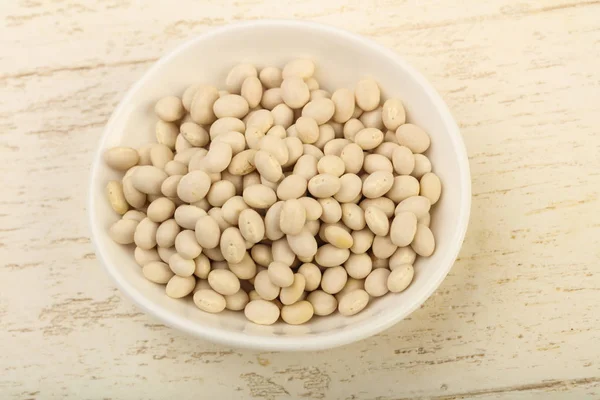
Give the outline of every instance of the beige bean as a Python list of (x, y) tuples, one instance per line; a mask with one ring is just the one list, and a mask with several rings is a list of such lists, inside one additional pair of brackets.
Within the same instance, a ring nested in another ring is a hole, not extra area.
[(181, 99), (175, 96), (167, 96), (160, 99), (156, 104), (154, 109), (157, 116), (162, 120), (168, 122), (172, 122), (176, 121), (180, 119), (184, 116), (185, 110), (182, 103)]
[(307, 301), (310, 302), (313, 307), (314, 315), (325, 316), (332, 314), (337, 308), (338, 304), (336, 298), (332, 295), (321, 290), (315, 290), (307, 296)]
[(421, 195), (422, 196), (415, 196), (409, 197), (401, 201), (395, 209), (395, 214), (396, 214), (402, 211), (409, 211), (416, 215), (418, 220), (425, 218), (428, 214), (431, 207), (431, 203), (430, 199)]
[(432, 205), (436, 203), (439, 199), (441, 195), (441, 183), (439, 178), (435, 173), (428, 172), (421, 177), (420, 182), (420, 190), (421, 196), (425, 197), (429, 200)]
[(309, 221), (314, 221), (319, 219), (323, 213), (323, 209), (320, 203), (316, 200), (312, 198), (308, 197), (302, 197), (297, 199), (302, 203), (306, 210), (306, 219)]
[(374, 154), (368, 154), (365, 158), (363, 167), (365, 171), (370, 174), (379, 171), (387, 171), (393, 173), (394, 169), (393, 168), (392, 163), (389, 159), (382, 155)]
[(225, 296), (226, 308), (233, 311), (239, 311), (243, 310), (249, 301), (249, 297), (247, 293), (242, 289), (235, 293), (236, 294)]
[[(151, 165), (150, 154), (150, 150), (152, 146), (152, 144), (151, 143), (143, 146), (137, 150), (139, 158), (138, 165), (142, 166), (143, 165)], [(170, 124), (174, 126), (175, 133), (174, 134), (173, 140), (176, 140), (177, 132), (176, 124), (166, 123), (165, 123), (161, 121), (158, 122), (157, 123), (157, 127), (159, 123), (168, 124)], [(128, 176), (127, 173), (126, 176)]]
[(398, 293), (403, 291), (409, 286), (413, 279), (414, 275), (414, 270), (413, 266), (409, 264), (406, 264), (398, 268), (397, 268), (390, 273), (387, 280), (387, 287), (391, 293)]
[(359, 119), (363, 124), (367, 128), (375, 128), (381, 130), (382, 132), (386, 130), (385, 129), (382, 118), (382, 107), (379, 107), (374, 110), (366, 112), (361, 115)]
[(386, 142), (384, 138), (384, 142), (382, 143), (372, 151), (372, 154), (376, 154), (381, 155), (385, 157), (393, 163), (393, 153), (396, 148), (400, 147), (397, 143)]
[(139, 222), (145, 218), (146, 218), (146, 214), (143, 212), (136, 210), (129, 210), (123, 215), (122, 219), (129, 220), (134, 220)]
[(371, 150), (375, 148), (380, 145), (383, 141), (383, 132), (376, 128), (368, 128), (368, 127), (361, 130), (356, 134), (355, 138), (355, 142), (361, 149), (366, 150)]
[(186, 296), (192, 292), (195, 286), (195, 277), (192, 276), (184, 277), (174, 275), (168, 282), (166, 286), (166, 293), (169, 297), (177, 299), (182, 298)]
[(227, 303), (225, 297), (218, 293), (210, 289), (202, 289), (195, 292), (193, 298), (194, 303), (200, 310), (211, 313), (218, 313), (222, 311), (226, 308)]
[(372, 261), (369, 255), (365, 253), (363, 254), (357, 254), (351, 253), (348, 258), (344, 264), (344, 268), (345, 268), (349, 276), (355, 279), (363, 279), (368, 276), (372, 269)]
[(181, 257), (185, 259), (194, 259), (199, 256), (202, 251), (202, 247), (198, 243), (196, 239), (195, 234), (193, 230), (183, 230), (176, 236), (175, 241), (175, 246), (176, 250)]
[[(339, 222), (329, 223), (323, 223), (320, 227), (318, 234), (319, 238), (323, 241), (328, 242), (327, 236), (325, 235), (327, 228), (332, 227), (340, 228), (341, 229), (350, 234), (351, 230), (351, 229), (346, 226), (342, 223), (338, 221)], [(338, 248), (344, 248), (347, 246), (342, 246)]]
[(274, 88), (279, 88), (283, 80), (282, 76), (282, 72), (279, 68), (273, 67), (265, 67), (260, 71), (259, 78), (263, 86), (269, 89)]
[(231, 146), (223, 141), (215, 141), (211, 144), (210, 149), (204, 158), (202, 165), (204, 170), (208, 173), (214, 173), (224, 171), (229, 165), (232, 159), (233, 153)]
[(333, 120), (340, 123), (344, 123), (348, 121), (352, 116), (354, 112), (355, 108), (355, 99), (354, 94), (351, 90), (344, 88), (336, 90), (332, 95), (331, 99), (335, 106), (335, 112), (333, 115)]
[[(172, 150), (175, 149), (176, 144), (179, 131), (177, 124), (171, 122), (167, 122), (160, 120), (155, 124), (155, 133), (157, 141), (160, 144), (166, 145), (168, 147)], [(152, 146), (150, 145), (143, 150), (141, 148), (139, 151), (140, 158), (139, 165), (149, 165), (149, 149)], [(144, 159), (142, 163), (142, 158)]]
[(266, 245), (262, 244), (256, 244), (251, 250), (251, 256), (254, 261), (258, 264), (263, 267), (267, 267), (273, 260), (270, 247)]
[(263, 299), (268, 300), (272, 300), (278, 297), (280, 293), (280, 287), (275, 285), (270, 279), (267, 269), (259, 272), (255, 277), (254, 282), (254, 287), (257, 292)]
[(266, 135), (260, 140), (259, 145), (260, 150), (268, 153), (272, 155), (277, 161), (281, 165), (285, 164), (289, 159), (289, 153), (287, 148), (283, 140), (278, 137)]
[(339, 177), (343, 175), (345, 170), (345, 165), (341, 158), (337, 156), (331, 155), (327, 155), (318, 160), (317, 169), (320, 174), (329, 174), (334, 176)]
[(321, 220), (326, 223), (334, 223), (339, 221), (342, 217), (343, 212), (342, 208), (338, 202), (333, 198), (330, 197), (328, 198), (317, 199), (322, 209), (322, 213), (320, 217)]
[(329, 225), (324, 230), (324, 235), (327, 241), (328, 242), (337, 248), (342, 249), (350, 249), (353, 245), (353, 239), (351, 234), (347, 231), (339, 227), (334, 225)]
[(249, 105), (245, 98), (239, 95), (235, 94), (229, 94), (224, 96), (223, 96), (216, 100), (213, 106), (213, 111), (217, 118), (231, 117), (240, 119), (244, 117), (248, 113), (249, 109)]
[(200, 254), (199, 256), (194, 259), (195, 269), (193, 274), (197, 277), (203, 279), (207, 279), (208, 275), (211, 270), (211, 263), (209, 259), (204, 254)]
[(372, 271), (368, 276), (365, 281), (365, 290), (370, 296), (375, 297), (380, 297), (386, 294), (389, 290), (387, 284), (388, 278), (390, 274), (390, 271), (384, 268), (377, 268)]
[(174, 214), (174, 218), (178, 224), (180, 226), (185, 229), (195, 229), (196, 223), (200, 217), (207, 215), (205, 211), (195, 206), (189, 205), (182, 205), (177, 207)]
[(257, 243), (263, 239), (265, 235), (265, 226), (264, 222), (262, 218), (255, 210), (251, 209), (245, 209), (239, 213), (239, 229), (241, 234), (244, 239), (253, 243)]
[(232, 156), (234, 156), (241, 152), (245, 149), (246, 145), (245, 137), (242, 133), (234, 131), (223, 133), (218, 136), (213, 140), (213, 144), (219, 142), (225, 143), (231, 147), (232, 152)]
[(159, 225), (148, 218), (143, 219), (145, 220), (140, 221), (135, 229), (134, 237), (134, 241), (137, 247), (148, 250), (156, 246), (156, 233)]
[(161, 260), (156, 248), (150, 249), (148, 250), (136, 247), (134, 251), (134, 258), (137, 264), (143, 267), (147, 264), (151, 262), (159, 261)]
[(382, 210), (377, 207), (372, 206), (365, 208), (365, 219), (366, 223), (369, 228), (375, 235), (382, 236), (386, 236), (390, 229), (390, 224), (388, 218)]
[(241, 96), (246, 100), (248, 105), (250, 109), (257, 107), (260, 103), (262, 96), (263, 91), (261, 82), (258, 77), (254, 76), (248, 76), (243, 82), (241, 88)]
[(104, 160), (108, 166), (116, 170), (125, 171), (134, 166), (138, 164), (139, 158), (139, 154), (135, 149), (128, 147), (112, 147), (104, 152)]
[(399, 247), (394, 253), (389, 260), (389, 266), (391, 270), (393, 270), (401, 265), (406, 264), (414, 264), (416, 258), (416, 254), (414, 250), (409, 246), (405, 247)]
[(292, 284), (281, 289), (279, 297), (282, 304), (286, 305), (290, 305), (295, 303), (301, 299), (299, 298), (303, 295), (306, 284), (306, 281), (303, 275), (298, 273), (293, 275), (293, 282)]
[(296, 199), (291, 199), (285, 201), (282, 207), (280, 218), (280, 229), (284, 234), (295, 235), (300, 233), (306, 221), (306, 210), (302, 203)]
[(297, 175), (292, 174), (283, 179), (278, 186), (277, 191), (277, 197), (281, 200), (297, 199), (301, 197), (306, 193), (308, 182), (304, 177)]
[(314, 177), (318, 174), (317, 168), (318, 160), (312, 155), (302, 155), (297, 161), (294, 167), (292, 176), (300, 176), (308, 181)]
[(221, 118), (215, 121), (210, 127), (209, 133), (210, 135), (210, 139), (213, 140), (223, 134), (233, 131), (243, 133), (245, 132), (245, 123), (239, 119), (231, 117)]
[(137, 167), (130, 178), (134, 188), (140, 192), (147, 194), (160, 194), (161, 192), (160, 188), (163, 182), (168, 176), (164, 171), (154, 166), (145, 165)]
[(168, 258), (168, 263), (170, 268), (176, 275), (184, 277), (193, 276), (195, 269), (195, 264), (194, 260), (190, 259), (183, 258), (180, 254), (176, 253)]
[(222, 212), (223, 218), (228, 224), (233, 225), (238, 225), (238, 220), (241, 212), (244, 210), (249, 208), (241, 196), (233, 196), (224, 203), (222, 207)]
[(305, 291), (314, 291), (319, 287), (321, 280), (322, 275), (320, 269), (315, 264), (311, 263), (304, 263), (298, 268), (298, 273), (304, 276), (305, 280)]
[(331, 155), (340, 156), (345, 146), (351, 143), (348, 139), (341, 138), (337, 138), (332, 140), (325, 144), (323, 151), (325, 155)]
[(356, 104), (364, 111), (369, 111), (373, 110), (379, 106), (380, 100), (380, 90), (378, 86), (376, 81), (370, 78), (366, 78), (359, 81), (356, 86), (355, 93)]
[(363, 290), (359, 289), (342, 296), (338, 306), (338, 309), (341, 315), (347, 316), (351, 316), (356, 314), (363, 310), (367, 305), (370, 298), (368, 293)]
[(348, 120), (344, 125), (343, 130), (343, 137), (351, 141), (355, 141), (356, 134), (365, 128), (364, 124), (358, 119), (353, 118)]
[(400, 144), (409, 148), (413, 153), (418, 154), (425, 152), (429, 148), (430, 144), (430, 139), (428, 134), (422, 129), (416, 125), (407, 123), (399, 126), (396, 131), (396, 136), (399, 143)]
[(224, 205), (227, 200), (235, 196), (236, 192), (236, 188), (232, 182), (225, 180), (221, 180), (213, 183), (206, 197), (207, 200), (210, 205), (216, 207), (220, 207)]
[(330, 124), (324, 124), (319, 126), (319, 135), (317, 140), (314, 144), (314, 146), (321, 150), (323, 150), (326, 144), (331, 140), (335, 139), (335, 132), (333, 128)]
[(335, 109), (334, 103), (331, 99), (324, 98), (310, 101), (302, 108), (302, 116), (310, 118), (315, 121), (319, 125), (325, 124), (327, 122), (331, 119), (334, 113)]
[(397, 247), (391, 240), (389, 236), (375, 236), (372, 246), (372, 251), (374, 256), (381, 259), (386, 259), (390, 258), (392, 254), (396, 251)]
[(150, 219), (155, 222), (162, 222), (168, 219), (173, 217), (175, 210), (175, 205), (173, 201), (165, 197), (161, 197), (151, 202), (148, 208), (147, 214)]
[(313, 76), (315, 68), (314, 62), (308, 59), (295, 59), (285, 64), (285, 65), (282, 71), (282, 77), (285, 79), (291, 77), (298, 77), (302, 79), (307, 79)]
[(285, 322), (291, 325), (298, 325), (303, 324), (309, 321), (314, 315), (314, 311), (311, 303), (307, 301), (303, 300), (291, 305), (284, 305), (281, 311), (281, 316), (284, 321)]
[(257, 150), (249, 149), (240, 152), (233, 157), (228, 167), (228, 172), (234, 175), (245, 175), (250, 173), (256, 169), (254, 162), (256, 151)]
[(428, 257), (432, 255), (435, 249), (435, 239), (431, 230), (426, 226), (422, 224), (418, 224), (416, 232), (413, 240), (411, 244), (412, 249), (419, 255), (424, 257)]
[(280, 164), (276, 158), (270, 153), (266, 151), (260, 150), (255, 154), (254, 163), (257, 169), (261, 176), (268, 180), (272, 182), (276, 182), (280, 180), (283, 175), (282, 168)]
[(406, 115), (404, 107), (402, 101), (398, 99), (389, 99), (384, 102), (382, 115), (383, 123), (387, 129), (395, 131), (398, 127), (406, 122)]
[(222, 295), (232, 295), (236, 293), (240, 290), (240, 282), (236, 275), (230, 271), (226, 269), (213, 269), (208, 275), (208, 282), (212, 289), (218, 293)]
[(204, 124), (204, 125), (213, 123), (216, 119), (213, 109), (214, 104), (219, 98), (219, 93), (216, 87), (206, 85), (202, 85), (195, 93), (190, 109), (190, 114), (193, 121), (198, 124)]
[(273, 242), (271, 248), (272, 253), (274, 261), (279, 261), (291, 267), (294, 263), (296, 258), (295, 254), (291, 248), (286, 238), (282, 238)]
[(312, 178), (308, 182), (308, 190), (314, 197), (319, 198), (326, 198), (334, 196), (340, 189), (341, 187), (340, 179), (334, 175), (328, 174), (319, 174)]
[(195, 236), (197, 241), (202, 248), (206, 248), (210, 249), (214, 248), (218, 246), (220, 242), (221, 233), (220, 228), (215, 219), (208, 215), (206, 215), (199, 218), (198, 219), (194, 227), (195, 231)]
[(189, 203), (196, 202), (204, 198), (210, 189), (211, 184), (211, 180), (208, 174), (201, 170), (194, 170), (182, 177), (177, 187), (177, 195), (182, 200)]
[(275, 106), (271, 111), (273, 118), (273, 124), (281, 127), (285, 129), (289, 128), (294, 122), (294, 113), (292, 109), (285, 104), (282, 103)]
[(345, 203), (352, 202), (355, 198), (361, 194), (362, 188), (362, 182), (360, 178), (356, 175), (352, 173), (348, 173), (340, 176), (340, 190), (333, 196), (337, 201), (341, 203)]
[(339, 292), (343, 289), (346, 284), (348, 277), (346, 270), (340, 266), (336, 266), (331, 268), (328, 268), (324, 271), (321, 283), (321, 289), (325, 292), (329, 294), (335, 294)]
[(291, 77), (284, 78), (281, 87), (281, 96), (286, 105), (293, 109), (299, 109), (306, 105), (310, 99), (310, 92), (308, 87), (302, 78), (295, 76), (289, 76)]
[[(317, 90), (311, 90), (310, 93), (310, 100), (312, 101), (323, 98), (331, 98), (331, 93), (325, 90), (319, 89), (315, 89)], [(308, 82), (307, 85), (308, 87)]]
[(347, 281), (342, 290), (338, 292), (335, 296), (338, 302), (347, 294), (357, 290), (364, 290), (364, 285), (365, 279), (360, 279), (360, 280), (349, 277)]
[(109, 181), (106, 187), (106, 191), (109, 202), (114, 211), (121, 215), (125, 214), (128, 210), (129, 206), (125, 197), (123, 190), (123, 186), (121, 182), (117, 181)]
[(168, 264), (169, 263), (169, 259), (175, 254), (177, 254), (174, 247), (166, 248), (161, 247), (157, 247), (157, 251), (162, 261)]
[[(137, 229), (139, 222), (135, 220), (125, 219), (121, 219), (114, 223), (109, 229), (109, 235), (114, 242), (121, 244), (129, 244), (134, 243), (135, 233)], [(148, 250), (154, 246), (150, 247), (145, 246), (141, 248)]]
[(249, 302), (244, 309), (244, 313), (247, 319), (252, 322), (261, 325), (271, 325), (276, 322), (280, 315), (280, 311), (278, 307), (273, 303), (265, 300), (257, 299)]
[(317, 251), (318, 247), (316, 240), (313, 234), (305, 227), (299, 234), (295, 235), (288, 234), (286, 237), (289, 246), (295, 255), (296, 255), (300, 258), (307, 260), (311, 260), (315, 255)]
[(282, 99), (283, 91), (281, 88), (277, 87), (278, 88), (272, 88), (265, 91), (261, 100), (261, 106), (268, 110), (272, 110), (278, 105), (283, 103), (283, 97)]
[(346, 203), (341, 206), (342, 215), (341, 218), (344, 224), (348, 227), (353, 230), (362, 230), (366, 225), (366, 221), (364, 216), (364, 212), (361, 207), (353, 203)]
[(277, 240), (283, 237), (284, 235), (280, 228), (280, 218), (282, 209), (284, 202), (282, 201), (278, 201), (271, 206), (267, 211), (265, 215), (265, 231), (266, 237), (270, 240)]
[(314, 143), (318, 140), (319, 136), (319, 128), (318, 124), (316, 120), (310, 117), (306, 116), (302, 116), (296, 120), (295, 126), (298, 134), (298, 138), (305, 144), (310, 144)]
[(376, 171), (368, 176), (363, 183), (363, 187), (362, 191), (364, 196), (368, 198), (375, 198), (380, 197), (386, 194), (391, 189), (394, 182), (394, 178), (393, 174), (387, 171)]
[(202, 84), (194, 84), (190, 86), (184, 91), (184, 92), (182, 96), (182, 104), (184, 108), (186, 111), (190, 111), (191, 105), (194, 97), (197, 91), (201, 86), (202, 88)]
[(397, 146), (394, 150), (392, 156), (392, 160), (394, 168), (397, 174), (404, 175), (408, 175), (412, 173), (415, 168), (415, 157), (409, 148), (405, 146)]
[(392, 187), (390, 189), (386, 194), (386, 196), (395, 202), (399, 203), (408, 198), (419, 195), (420, 189), (420, 185), (418, 180), (412, 176), (407, 175), (395, 176)]
[(244, 189), (243, 194), (243, 198), (246, 204), (251, 207), (261, 209), (266, 209), (270, 207), (277, 201), (277, 197), (273, 189), (272, 189), (262, 184), (260, 185), (253, 185)]
[(283, 140), (288, 150), (289, 155), (288, 162), (282, 165), (284, 167), (288, 167), (292, 165), (302, 156), (303, 152), (303, 146), (301, 140), (296, 137), (288, 137)]
[(421, 154), (414, 154), (415, 165), (411, 175), (418, 179), (419, 179), (426, 174), (432, 172), (432, 165), (429, 159), (425, 155)]
[(247, 280), (255, 277), (257, 273), (257, 269), (255, 261), (251, 258), (249, 254), (246, 252), (240, 263), (228, 263), (229, 268), (239, 279), (243, 279)]
[(142, 269), (142, 273), (144, 277), (152, 282), (160, 284), (167, 284), (174, 274), (166, 263), (158, 261), (154, 261), (145, 265)]
[[(170, 176), (168, 177), (177, 175), (182, 176), (188, 173), (188, 167), (184, 164), (180, 162), (172, 160), (166, 163), (164, 168), (165, 172)], [(161, 193), (162, 191), (162, 184), (161, 186)], [(164, 185), (164, 180), (163, 183)]]
[(168, 219), (160, 224), (157, 230), (156, 237), (156, 241), (158, 246), (167, 248), (175, 245), (175, 240), (177, 236), (181, 231), (180, 227), (174, 219)]
[(364, 153), (362, 149), (357, 143), (351, 143), (346, 145), (341, 152), (340, 157), (345, 165), (345, 171), (349, 173), (356, 174), (362, 169), (364, 161)]
[(241, 262), (243, 257), (246, 252), (246, 248), (244, 240), (238, 228), (230, 227), (222, 231), (220, 242), (220, 249), (223, 256), (227, 262), (233, 263), (237, 263)]
[(290, 267), (281, 262), (273, 261), (268, 267), (268, 275), (271, 282), (278, 287), (283, 288), (291, 286), (294, 282), (294, 274)]
[(231, 93), (240, 93), (243, 83), (248, 77), (257, 77), (258, 73), (255, 66), (251, 64), (247, 63), (242, 63), (233, 67), (229, 72), (226, 78), (225, 83), (226, 89)]
[(347, 260), (350, 255), (350, 251), (347, 249), (342, 249), (338, 248), (331, 244), (326, 244), (318, 248), (315, 259), (318, 264), (323, 267), (333, 267), (341, 265)]

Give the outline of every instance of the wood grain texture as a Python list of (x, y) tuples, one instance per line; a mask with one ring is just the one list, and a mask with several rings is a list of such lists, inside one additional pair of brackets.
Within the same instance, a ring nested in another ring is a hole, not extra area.
[[(600, 399), (600, 212), (600, 132), (598, 121), (600, 110), (600, 1), (555, 0), (531, 1), (370, 0), (285, 2), (276, 0), (201, 1), (151, 2), (136, 0), (18, 0), (0, 2), (0, 171), (5, 185), (0, 193), (0, 393), (2, 398), (248, 398), (268, 400), (291, 398), (332, 399)], [(227, 348), (191, 338), (155, 322), (122, 297), (96, 260), (88, 236), (85, 203), (89, 164), (102, 129), (116, 104), (151, 63), (189, 37), (221, 24), (266, 17), (314, 20), (360, 33), (400, 53), (424, 74), (441, 93), (459, 123), (468, 148), (473, 178), (472, 220), (459, 260), (438, 291), (411, 317), (378, 336), (338, 349), (305, 354), (267, 353)]]

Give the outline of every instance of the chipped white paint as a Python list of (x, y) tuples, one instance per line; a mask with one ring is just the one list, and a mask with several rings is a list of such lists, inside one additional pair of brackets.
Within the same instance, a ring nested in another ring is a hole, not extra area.
[[(448, 0), (403, 1), (311, 0), (287, 4), (276, 0), (178, 1), (176, 8), (166, 1), (116, 0), (0, 1), (0, 164), (3, 186), (0, 196), (0, 397), (5, 398), (250, 398), (273, 400), (288, 398), (345, 399), (596, 399), (600, 394), (600, 239), (600, 136), (598, 117), (600, 113), (600, 2), (569, 0), (520, 1), (505, 0), (456, 2)], [(438, 292), (408, 319), (378, 336), (343, 348), (311, 354), (264, 353), (225, 348), (188, 337), (158, 324), (122, 297), (98, 264), (89, 241), (85, 207), (88, 166), (105, 122), (123, 94), (157, 58), (189, 37), (220, 24), (265, 16), (310, 19), (355, 31), (395, 50), (423, 72), (446, 99), (461, 127), (471, 161), (474, 194), (471, 226), (458, 262)]]

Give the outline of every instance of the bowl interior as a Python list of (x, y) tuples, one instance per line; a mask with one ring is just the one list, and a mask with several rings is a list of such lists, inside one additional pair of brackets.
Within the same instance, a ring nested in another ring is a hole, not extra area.
[[(128, 93), (109, 121), (91, 175), (90, 214), (93, 238), (101, 261), (122, 289), (140, 306), (167, 324), (206, 338), (237, 346), (274, 349), (319, 349), (344, 344), (375, 333), (402, 319), (422, 303), (442, 281), (454, 261), (462, 242), (467, 223), (470, 200), (470, 189), (467, 159), (459, 133), (445, 105), (422, 77), (391, 52), (357, 36), (320, 25), (285, 21), (242, 24), (219, 29), (186, 43), (159, 61)], [(415, 266), (415, 279), (409, 288), (401, 294), (388, 295), (374, 301), (362, 313), (350, 318), (337, 315), (314, 319), (304, 326), (277, 325), (265, 327), (248, 323), (241, 313), (225, 312), (215, 316), (198, 310), (191, 301), (172, 300), (164, 294), (164, 286), (155, 285), (145, 279), (133, 258), (133, 247), (117, 245), (107, 235), (108, 227), (119, 218), (111, 209), (105, 198), (104, 188), (108, 180), (121, 177), (101, 163), (100, 153), (107, 147), (122, 145), (136, 147), (155, 140), (154, 125), (157, 119), (153, 112), (154, 103), (160, 97), (172, 94), (179, 95), (192, 83), (216, 83), (222, 87), (228, 70), (238, 62), (251, 62), (260, 67), (271, 65), (280, 66), (295, 57), (306, 57), (314, 60), (317, 66), (316, 77), (325, 89), (332, 90), (342, 87), (353, 88), (357, 80), (370, 75), (380, 83), (384, 97), (401, 97), (406, 107), (409, 121), (423, 127), (432, 137), (432, 145), (427, 154), (443, 184), (443, 196), (435, 208), (431, 225), (437, 239), (437, 250), (431, 258), (418, 260)]]

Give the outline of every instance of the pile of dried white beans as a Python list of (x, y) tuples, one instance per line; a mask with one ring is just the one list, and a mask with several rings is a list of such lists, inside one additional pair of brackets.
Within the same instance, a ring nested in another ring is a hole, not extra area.
[(266, 67), (259, 71), (251, 64), (238, 64), (228, 74), (223, 91), (205, 83), (190, 86), (180, 98), (172, 95), (161, 99), (155, 104), (157, 142), (139, 148), (115, 147), (104, 152), (105, 162), (115, 170), (126, 172), (121, 181), (108, 182), (107, 192), (111, 207), (123, 217), (109, 228), (110, 237), (117, 243), (135, 246), (134, 256), (147, 280), (166, 286), (166, 295), (181, 299), (191, 294), (198, 309), (215, 314), (225, 309), (243, 311), (248, 320), (258, 324), (273, 324), (280, 318), (288, 324), (303, 324), (315, 316), (328, 316), (337, 310), (345, 317), (363, 311), (371, 298), (404, 291), (413, 279), (416, 255), (429, 257), (436, 246), (430, 226), (430, 208), (441, 196), (441, 183), (424, 152), (430, 147), (430, 138), (420, 127), (406, 122), (405, 108), (399, 98), (382, 102), (379, 85), (372, 79), (360, 80), (353, 91), (343, 88), (332, 93), (321, 89), (313, 75), (315, 67), (311, 60), (297, 59), (282, 68)]

